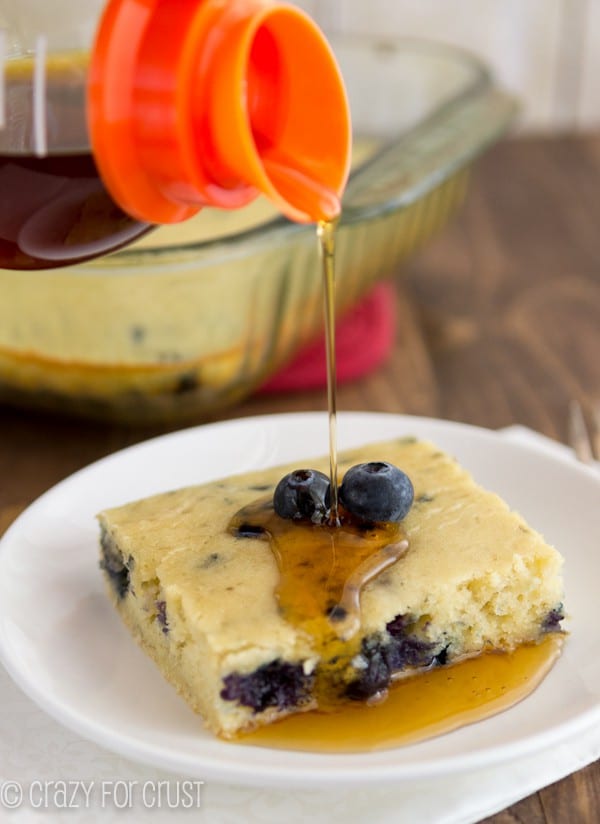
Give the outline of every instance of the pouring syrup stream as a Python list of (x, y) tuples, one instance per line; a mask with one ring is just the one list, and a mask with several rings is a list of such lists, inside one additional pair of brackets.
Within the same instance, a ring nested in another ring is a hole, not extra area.
[(337, 381), (335, 339), (335, 234), (338, 218), (332, 220), (318, 222), (317, 229), (324, 287), (325, 330), (329, 435), (330, 480), (331, 502), (329, 521), (331, 526), (339, 526), (338, 476), (337, 457), (337, 398), (336, 385)]

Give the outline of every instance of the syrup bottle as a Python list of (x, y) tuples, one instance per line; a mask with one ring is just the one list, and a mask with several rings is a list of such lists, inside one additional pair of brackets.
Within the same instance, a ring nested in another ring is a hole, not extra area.
[(0, 96), (0, 267), (26, 269), (63, 266), (113, 251), (158, 224), (180, 222), (207, 206), (229, 209), (242, 207), (263, 192), (290, 219), (301, 222), (329, 221), (340, 212), (339, 199), (347, 178), (350, 152), (350, 120), (345, 90), (334, 56), (319, 29), (300, 9), (271, 0), (86, 0), (18, 0), (0, 0), (0, 58), (4, 81)]

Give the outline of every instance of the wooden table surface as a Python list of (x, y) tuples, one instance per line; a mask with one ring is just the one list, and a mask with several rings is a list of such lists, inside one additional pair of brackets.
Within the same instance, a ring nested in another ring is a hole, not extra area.
[[(477, 164), (468, 199), (458, 218), (405, 268), (397, 280), (398, 341), (387, 363), (368, 377), (339, 388), (340, 410), (373, 410), (417, 414), (467, 422), (493, 428), (520, 423), (563, 441), (567, 439), (566, 418), (569, 399), (577, 397), (586, 405), (600, 396), (600, 136), (576, 138), (521, 138), (499, 144)], [(68, 421), (0, 408), (0, 532), (30, 502), (54, 483), (90, 462), (117, 449), (166, 430), (165, 426), (132, 430), (113, 425)], [(488, 819), (486, 823), (583, 824), (600, 821), (600, 761)], [(322, 391), (283, 396), (257, 396), (222, 417), (325, 408)]]

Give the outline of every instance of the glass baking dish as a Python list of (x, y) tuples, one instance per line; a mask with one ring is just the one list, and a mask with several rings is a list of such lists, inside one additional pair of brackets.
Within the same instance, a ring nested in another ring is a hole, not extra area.
[[(323, 329), (322, 286), (314, 227), (294, 224), (277, 215), (268, 202), (261, 200), (236, 213), (205, 210), (186, 224), (156, 230), (137, 244), (103, 259), (65, 269), (22, 272), (0, 270), (0, 398), (2, 402), (130, 423), (202, 420), (248, 396)], [(496, 87), (490, 73), (477, 58), (453, 47), (424, 41), (344, 38), (332, 41), (346, 80), (352, 109), (355, 147), (352, 173), (343, 201), (343, 213), (338, 232), (337, 309), (340, 314), (357, 302), (377, 281), (399, 274), (401, 263), (442, 227), (463, 201), (473, 160), (504, 133), (516, 112), (515, 100)]]

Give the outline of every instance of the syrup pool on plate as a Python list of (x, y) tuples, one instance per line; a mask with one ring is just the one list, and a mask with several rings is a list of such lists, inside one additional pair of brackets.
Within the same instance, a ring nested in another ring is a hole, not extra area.
[(238, 743), (282, 749), (318, 752), (361, 752), (388, 749), (421, 741), (487, 718), (511, 707), (529, 695), (542, 681), (560, 655), (563, 636), (551, 633), (541, 643), (523, 645), (509, 653), (491, 652), (445, 667), (439, 667), (398, 681), (391, 686), (385, 699), (373, 705), (347, 701), (334, 712), (311, 711), (290, 716), (239, 738)]

